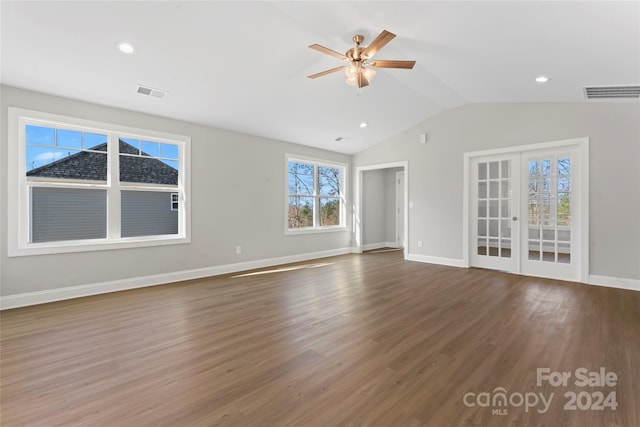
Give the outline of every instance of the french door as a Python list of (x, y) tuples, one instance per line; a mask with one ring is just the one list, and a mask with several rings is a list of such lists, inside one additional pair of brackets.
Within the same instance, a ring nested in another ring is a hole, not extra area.
[(511, 153), (470, 157), (470, 168), (470, 265), (474, 266), (530, 275), (577, 281), (581, 280), (581, 269), (583, 261), (581, 224), (583, 213), (581, 208), (582, 176), (579, 147), (568, 146), (553, 149), (527, 150)]
[(561, 149), (550, 151), (539, 151), (522, 153), (523, 180), (521, 190), (525, 200), (526, 215), (521, 232), (522, 273), (528, 275), (550, 277), (569, 280), (579, 280), (580, 274), (582, 238), (580, 230), (582, 214), (580, 197), (581, 193), (581, 175), (577, 149)]
[(518, 231), (518, 211), (519, 157), (514, 155), (497, 156), (476, 158), (472, 159), (471, 172), (475, 182), (471, 187), (472, 209), (475, 218), (472, 222), (473, 237), (472, 242), (471, 265), (479, 267), (508, 271), (518, 271), (518, 253), (520, 235)]

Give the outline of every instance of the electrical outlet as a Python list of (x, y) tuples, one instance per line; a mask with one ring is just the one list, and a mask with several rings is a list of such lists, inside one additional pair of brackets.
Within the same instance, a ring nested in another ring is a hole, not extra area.
[(419, 248), (422, 248), (423, 246), (423, 242), (422, 240), (418, 240), (417, 244)]
[(236, 246), (236, 254), (241, 254), (242, 252), (242, 247), (240, 246)]

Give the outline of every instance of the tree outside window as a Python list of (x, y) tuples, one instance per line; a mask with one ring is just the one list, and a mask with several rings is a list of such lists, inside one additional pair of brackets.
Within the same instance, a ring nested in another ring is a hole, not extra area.
[(305, 161), (289, 160), (288, 165), (288, 229), (296, 229), (333, 227), (343, 226), (342, 213), (342, 184), (344, 168), (340, 166), (325, 165), (317, 163)]

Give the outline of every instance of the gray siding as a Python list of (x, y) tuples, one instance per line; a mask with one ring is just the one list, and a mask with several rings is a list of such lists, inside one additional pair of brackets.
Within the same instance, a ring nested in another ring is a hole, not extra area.
[(31, 241), (35, 243), (55, 241), (100, 238), (105, 238), (107, 226), (106, 210), (106, 191), (94, 189), (40, 188), (33, 188), (31, 192), (32, 213), (31, 220)]
[(121, 191), (121, 237), (127, 237), (151, 235), (174, 234), (178, 234), (178, 211), (171, 211), (171, 193), (164, 192), (144, 191)]

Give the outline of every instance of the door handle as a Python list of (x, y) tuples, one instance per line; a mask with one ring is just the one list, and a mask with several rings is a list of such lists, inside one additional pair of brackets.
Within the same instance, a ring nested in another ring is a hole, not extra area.
[(517, 221), (518, 219), (518, 217), (517, 216), (513, 216), (512, 219), (513, 221)]

